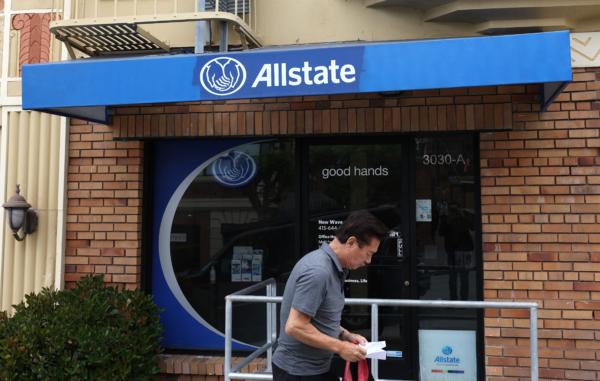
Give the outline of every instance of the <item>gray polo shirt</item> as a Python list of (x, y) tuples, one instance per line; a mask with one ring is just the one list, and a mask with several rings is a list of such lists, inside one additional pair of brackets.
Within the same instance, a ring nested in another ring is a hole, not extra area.
[(339, 338), (341, 316), (344, 305), (344, 293), (343, 289), (346, 273), (342, 268), (338, 258), (328, 244), (323, 244), (320, 248), (305, 255), (294, 267), (286, 284), (281, 307), (280, 326), (280, 333), (276, 350), (273, 356), (273, 363), (291, 375), (306, 376), (322, 374), (329, 371), (332, 356), (331, 352), (306, 345), (285, 333), (285, 324), (288, 318), (291, 307), (311, 317), (311, 322), (320, 332), (335, 338)]

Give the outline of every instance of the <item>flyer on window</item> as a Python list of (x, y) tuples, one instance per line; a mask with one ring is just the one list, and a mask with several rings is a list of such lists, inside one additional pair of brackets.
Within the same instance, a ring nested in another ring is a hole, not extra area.
[[(231, 282), (251, 281), (251, 260), (252, 246), (233, 246), (233, 253), (231, 263)], [(250, 263), (247, 262), (248, 256), (250, 254)], [(246, 257), (246, 263), (244, 260)]]

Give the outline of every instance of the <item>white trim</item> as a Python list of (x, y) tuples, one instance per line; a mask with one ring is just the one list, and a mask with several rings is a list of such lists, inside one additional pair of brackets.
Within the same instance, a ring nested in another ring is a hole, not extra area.
[[(8, 144), (8, 112), (7, 108), (2, 108), (1, 120), (0, 143), (0, 200), (3, 202), (6, 196), (6, 178), (7, 172), (8, 150), (7, 148)], [(4, 263), (4, 234), (5, 214), (3, 209), (0, 213), (0, 288), (2, 288)], [(2, 295), (0, 292), (0, 306), (2, 303)]]
[(3, 106), (9, 106), (20, 107), (22, 104), (22, 99), (21, 97), (13, 96), (7, 97), (9, 96), (5, 97), (0, 97), (0, 107)]
[[(7, 177), (8, 159), (8, 129), (9, 125), (8, 118), (8, 113), (22, 111), (21, 107), (2, 107), (1, 119), (0, 144), (0, 202), (4, 202), (6, 199), (7, 189), (6, 191), (7, 182), (6, 175)], [(5, 214), (4, 210), (0, 210), (0, 288), (2, 287), (2, 283), (4, 259), (4, 246), (6, 238), (4, 234), (5, 230), (4, 226), (5, 222)], [(0, 293), (0, 303), (2, 298)]]
[[(61, 131), (60, 130), (59, 170), (58, 195), (59, 199), (57, 205), (58, 212), (57, 215), (57, 232), (55, 270), (55, 288), (59, 290), (64, 288), (64, 271), (66, 251), (66, 223), (67, 213), (66, 209), (67, 201), (66, 185), (68, 168), (68, 152), (69, 135), (68, 131), (70, 122), (70, 118), (61, 117), (60, 125)], [(64, 21), (71, 18), (71, 0), (64, 0), (63, 5), (64, 9), (63, 14)], [(68, 50), (61, 46), (61, 61), (69, 60)]]
[(64, 270), (66, 242), (66, 225), (65, 221), (66, 217), (66, 190), (68, 142), (68, 126), (69, 120), (61, 116), (60, 121), (60, 131), (59, 168), (58, 190), (57, 211), (57, 232), (56, 249), (54, 287), (59, 290), (63, 289), (64, 285)]
[(12, 14), (10, 10), (12, 6), (12, 0), (5, 0), (4, 6), (6, 11), (5, 12), (3, 37), (2, 56), (2, 73), (0, 81), (0, 98), (3, 102), (7, 97), (8, 93), (7, 88), (8, 82), (7, 80), (8, 76), (8, 72), (10, 49), (10, 34), (11, 18)]
[[(48, 8), (44, 9), (36, 8), (37, 9), (16, 10), (5, 11), (1, 13), (0, 12), (0, 16), (7, 14), (15, 15), (17, 14), (46, 13), (62, 13), (62, 9), (56, 9)], [(6, 3), (5, 5), (5, 10), (6, 8)]]

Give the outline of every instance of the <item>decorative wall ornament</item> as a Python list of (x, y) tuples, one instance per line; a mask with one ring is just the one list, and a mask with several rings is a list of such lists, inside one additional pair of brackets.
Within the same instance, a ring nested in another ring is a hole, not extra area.
[(600, 32), (592, 32), (588, 33), (571, 33), (571, 61), (573, 67), (600, 67)]
[(22, 64), (42, 63), (49, 62), (50, 52), (50, 44), (51, 36), (49, 28), (49, 24), (51, 20), (51, 13), (36, 13), (34, 14), (17, 14), (12, 19), (12, 26), (14, 30), (19, 31), (20, 35), (19, 48), (19, 76), (21, 76)]

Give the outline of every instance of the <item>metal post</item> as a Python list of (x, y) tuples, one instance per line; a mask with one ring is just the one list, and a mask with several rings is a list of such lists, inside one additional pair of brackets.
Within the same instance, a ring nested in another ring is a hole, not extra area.
[(226, 317), (225, 326), (225, 348), (224, 371), (224, 381), (230, 381), (229, 374), (231, 369), (232, 333), (232, 303), (228, 295), (225, 299), (225, 319)]
[(245, 23), (246, 21), (246, 1), (248, 0), (242, 0), (242, 18)]
[(228, 50), (228, 25), (226, 21), (222, 21), (218, 24), (220, 24), (220, 40), (219, 51), (222, 52), (227, 52)]
[(116, 18), (117, 16), (117, 0), (114, 0), (113, 3), (113, 17)]
[[(371, 342), (375, 342), (378, 341), (378, 305), (374, 303), (371, 306)], [(378, 374), (378, 359), (371, 359), (371, 372), (374, 379), (377, 380), (379, 379)]]
[(531, 362), (531, 381), (538, 381), (538, 371), (539, 373), (538, 365), (538, 353), (537, 340), (538, 342), (537, 333), (537, 307), (530, 307), (530, 340)]
[(256, 29), (258, 21), (257, 2), (255, 1), (252, 6), (252, 8), (253, 9), (249, 10), (254, 12), (254, 17), (249, 19), (249, 21), (248, 25), (255, 31), (256, 31)]
[[(204, 53), (204, 47), (206, 39), (207, 25), (207, 21), (196, 21), (195, 49), (194, 51), (196, 54), (200, 54)], [(205, 0), (197, 0), (196, 5), (198, 11), (203, 12), (205, 11)]]

